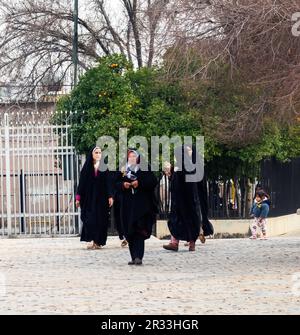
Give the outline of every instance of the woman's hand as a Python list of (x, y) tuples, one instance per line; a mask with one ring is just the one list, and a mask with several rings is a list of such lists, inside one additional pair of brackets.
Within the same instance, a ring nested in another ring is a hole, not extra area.
[(109, 207), (112, 207), (113, 205), (114, 200), (113, 199), (112, 197), (109, 197), (108, 201), (109, 203)]
[(129, 189), (131, 185), (129, 182), (125, 182), (124, 181), (123, 186), (125, 189)]
[(134, 189), (138, 187), (138, 180), (136, 180), (132, 182), (131, 185)]
[(76, 208), (79, 208), (80, 206), (80, 201), (78, 200), (76, 200), (75, 204)]

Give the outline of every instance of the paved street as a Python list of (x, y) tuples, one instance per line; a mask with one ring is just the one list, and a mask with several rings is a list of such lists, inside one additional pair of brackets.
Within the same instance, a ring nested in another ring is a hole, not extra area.
[(262, 314), (278, 313), (283, 314), (300, 314), (300, 236), (288, 236), (287, 237), (273, 238), (266, 241), (241, 239), (208, 240), (204, 246), (199, 244), (195, 253), (189, 253), (183, 245), (178, 253), (173, 253), (163, 250), (161, 246), (165, 242), (152, 238), (147, 243), (143, 267), (128, 267), (129, 250), (120, 248), (118, 239), (110, 237), (107, 246), (101, 250), (85, 250), (85, 244), (80, 243), (78, 238), (50, 238), (0, 239), (0, 314), (26, 313), (49, 314), (185, 314), (243, 314), (247, 313)]

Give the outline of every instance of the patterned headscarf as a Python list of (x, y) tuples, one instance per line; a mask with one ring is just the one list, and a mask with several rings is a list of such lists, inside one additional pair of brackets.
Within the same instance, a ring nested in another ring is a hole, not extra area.
[[(135, 174), (140, 168), (139, 161), (140, 155), (137, 150), (131, 149), (129, 150), (128, 151), (127, 156), (126, 171), (126, 175), (128, 179), (135, 180), (136, 178)], [(134, 153), (136, 155), (137, 163), (138, 164), (133, 165), (129, 165), (128, 162), (128, 157), (130, 153)]]

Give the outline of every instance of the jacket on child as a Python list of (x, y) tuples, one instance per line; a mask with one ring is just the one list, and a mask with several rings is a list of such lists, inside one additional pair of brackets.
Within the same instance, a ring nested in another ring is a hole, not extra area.
[(268, 215), (269, 211), (269, 207), (268, 200), (264, 200), (260, 202), (253, 201), (255, 202), (253, 204), (250, 212), (250, 216), (252, 214), (257, 218), (263, 218), (265, 219)]

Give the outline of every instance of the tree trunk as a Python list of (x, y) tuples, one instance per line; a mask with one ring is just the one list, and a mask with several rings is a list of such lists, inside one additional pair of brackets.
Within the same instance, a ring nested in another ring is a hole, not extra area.
[(247, 217), (246, 216), (246, 210), (247, 200), (248, 184), (248, 180), (244, 175), (241, 179), (241, 189), (242, 207), (242, 211), (241, 213), (243, 218)]
[(228, 181), (226, 181), (224, 182), (223, 195), (223, 207), (225, 211), (227, 219), (228, 218), (229, 218), (228, 201)]
[(252, 197), (253, 189), (253, 185), (250, 181), (250, 179), (247, 179), (247, 194), (246, 207), (246, 211), (245, 216), (248, 217), (249, 215), (250, 209), (252, 205)]
[(143, 66), (142, 55), (142, 50), (140, 38), (139, 31), (137, 16), (137, 0), (132, 0), (132, 2), (129, 0), (123, 0), (123, 2), (127, 11), (132, 28), (132, 30), (134, 38), (136, 50), (136, 55), (139, 69)]
[(240, 219), (241, 215), (241, 203), (240, 188), (239, 181), (237, 177), (234, 178), (234, 183), (236, 191), (235, 194), (236, 192), (236, 197), (238, 213), (238, 216)]

